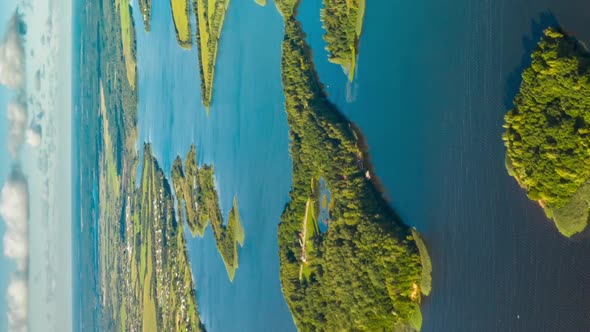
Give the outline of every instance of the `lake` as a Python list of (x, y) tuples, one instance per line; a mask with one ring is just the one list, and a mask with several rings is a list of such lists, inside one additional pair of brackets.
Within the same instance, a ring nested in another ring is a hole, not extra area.
[[(404, 2), (383, 0), (368, 1), (355, 81), (350, 85), (339, 66), (328, 63), (319, 20), (320, 1), (303, 0), (299, 15), (313, 48), (315, 63), (331, 99), (366, 134), (374, 167), (391, 203), (404, 220), (422, 232), (433, 260), (433, 291), (423, 304), (424, 331), (590, 331), (590, 232), (565, 240), (534, 202), (530, 201), (504, 168), (504, 148), (501, 139), (503, 118), (518, 87), (521, 73), (542, 31), (548, 25), (557, 24), (590, 43), (590, 5), (583, 1), (459, 0), (451, 6), (441, 1)], [(189, 251), (202, 318), (209, 331), (294, 331), (293, 321), (280, 291), (277, 239), (277, 225), (290, 188), (291, 166), (288, 150), (288, 130), (280, 81), (280, 45), (282, 38), (282, 20), (271, 2), (263, 8), (250, 1), (232, 1), (227, 14), (218, 56), (212, 108), (208, 117), (201, 103), (196, 50), (186, 51), (177, 46), (168, 1), (153, 2), (151, 33), (143, 32), (137, 9), (140, 141), (152, 141), (154, 153), (168, 175), (176, 154), (185, 155), (191, 143), (196, 143), (199, 162), (214, 164), (222, 209), (226, 218), (235, 194), (238, 199), (246, 237), (234, 283), (230, 283), (209, 228), (204, 239), (189, 239)]]

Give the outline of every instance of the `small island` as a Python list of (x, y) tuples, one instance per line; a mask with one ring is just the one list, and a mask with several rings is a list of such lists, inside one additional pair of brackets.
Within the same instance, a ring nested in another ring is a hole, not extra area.
[(199, 66), (201, 85), (202, 103), (209, 110), (212, 99), (215, 66), (220, 38), (226, 12), (229, 6), (230, 0), (193, 0), (193, 9), (196, 20), (197, 27), (196, 32), (196, 40), (199, 57)]
[(531, 57), (532, 63), (523, 73), (520, 89), (514, 100), (514, 108), (506, 114), (505, 119), (503, 139), (507, 148), (506, 165), (509, 172), (527, 192), (529, 198), (539, 203), (548, 217), (554, 221), (560, 233), (568, 237), (580, 232), (586, 228), (590, 207), (590, 55), (585, 47), (573, 37), (556, 28), (547, 28)]
[(362, 32), (365, 9), (365, 0), (348, 0), (344, 1), (338, 0), (324, 0), (321, 12), (321, 19), (326, 32), (323, 38), (327, 44), (326, 48), (329, 53), (329, 61), (333, 63), (341, 65), (343, 69), (348, 75), (350, 81), (354, 80), (354, 76), (358, 51), (359, 41)]
[(423, 295), (429, 295), (431, 288), (431, 263), (426, 247), (417, 231), (404, 224), (391, 208), (377, 188), (361, 133), (328, 101), (315, 69), (302, 27), (295, 17), (296, 9), (290, 0), (276, 2), (284, 18), (285, 32), (282, 47), (282, 79), (291, 144), (290, 149), (293, 165), (293, 182), (289, 201), (281, 217), (278, 233), (279, 240), (280, 274), (283, 292), (298, 329), (302, 331), (396, 331), (420, 331), (422, 324), (420, 304)]
[(230, 211), (227, 226), (224, 224), (214, 180), (214, 168), (206, 164), (198, 169), (196, 161), (196, 151), (193, 144), (185, 159), (184, 170), (179, 156), (172, 165), (172, 180), (178, 202), (179, 217), (182, 221), (183, 211), (186, 216), (187, 224), (193, 236), (203, 237), (209, 222), (212, 227), (218, 250), (224, 262), (230, 280), (233, 281), (238, 264), (238, 245), (243, 246), (245, 237), (238, 210), (237, 198), (234, 198), (233, 205)]

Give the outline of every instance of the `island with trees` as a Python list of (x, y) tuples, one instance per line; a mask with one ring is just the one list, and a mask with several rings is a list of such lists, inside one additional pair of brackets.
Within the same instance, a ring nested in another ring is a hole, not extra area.
[(214, 73), (220, 38), (226, 13), (231, 0), (193, 0), (192, 4), (197, 26), (196, 33), (196, 41), (199, 57), (199, 67), (201, 86), (202, 101), (204, 106), (209, 109), (212, 99), (212, 93), (214, 81)]
[[(285, 32), (282, 47), (282, 79), (291, 144), (290, 149), (293, 165), (293, 181), (288, 203), (282, 215), (278, 230), (281, 284), (284, 295), (298, 329), (302, 331), (342, 331), (346, 330), (369, 331), (420, 330), (422, 323), (420, 304), (423, 295), (427, 295), (431, 288), (431, 264), (427, 250), (418, 233), (401, 221), (377, 188), (360, 132), (328, 100), (317, 75), (302, 27), (296, 18), (296, 1), (277, 1), (277, 6), (284, 18)], [(318, 226), (318, 213), (319, 209), (328, 209), (328, 227), (323, 233)], [(331, 195), (330, 202), (320, 196), (320, 182), (324, 182)]]
[(195, 148), (193, 144), (185, 159), (184, 169), (180, 157), (177, 157), (172, 166), (172, 180), (178, 202), (179, 216), (186, 215), (186, 222), (193, 236), (203, 237), (207, 226), (211, 224), (218, 250), (225, 264), (229, 279), (233, 281), (238, 264), (238, 245), (242, 247), (245, 237), (239, 214), (237, 201), (235, 197), (230, 211), (227, 226), (224, 224), (214, 180), (214, 168), (208, 165), (197, 167)]
[(587, 225), (590, 207), (590, 55), (585, 47), (578, 41), (558, 28), (547, 28), (531, 56), (532, 60), (531, 65), (523, 71), (520, 89), (514, 100), (514, 108), (506, 114), (505, 119), (503, 139), (506, 147), (506, 164), (508, 171), (526, 191), (530, 199), (538, 202), (548, 217), (554, 221), (560, 233), (569, 237), (584, 230)]
[(323, 7), (321, 10), (321, 19), (325, 30), (324, 39), (327, 44), (326, 48), (329, 53), (329, 61), (333, 63), (341, 65), (343, 69), (348, 75), (351, 82), (354, 78), (355, 69), (360, 37), (362, 32), (365, 9), (365, 0), (323, 0)]

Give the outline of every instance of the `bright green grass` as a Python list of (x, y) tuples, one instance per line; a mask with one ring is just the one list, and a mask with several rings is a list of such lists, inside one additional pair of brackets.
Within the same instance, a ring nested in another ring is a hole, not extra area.
[(143, 331), (148, 332), (157, 331), (156, 309), (155, 302), (152, 296), (151, 289), (152, 291), (152, 256), (151, 243), (152, 245), (151, 233), (148, 232), (147, 241), (147, 249), (148, 253), (147, 258), (147, 266), (144, 284), (143, 287), (143, 299), (142, 322)]
[(189, 0), (170, 0), (171, 7), (172, 13), (178, 44), (185, 49), (190, 49), (192, 46), (192, 29), (190, 21), (189, 4)]
[(545, 208), (548, 217), (553, 219), (560, 233), (567, 237), (570, 237), (575, 234), (582, 232), (587, 226), (590, 209), (590, 179), (587, 182), (583, 184), (566, 205), (559, 209), (551, 210)]
[(134, 89), (135, 88), (136, 68), (136, 60), (134, 56), (133, 49), (133, 45), (132, 38), (134, 38), (132, 28), (132, 18), (130, 10), (130, 6), (125, 1), (122, 3), (118, 0), (117, 0), (117, 4), (120, 12), (121, 28), (123, 52), (125, 60), (126, 69), (127, 77), (130, 87)]
[(422, 326), (423, 320), (423, 319), (420, 308), (418, 307), (410, 317), (408, 322), (411, 327), (417, 331), (420, 331)]
[(427, 248), (422, 238), (418, 232), (414, 229), (412, 229), (412, 235), (415, 241), (420, 253), (421, 264), (422, 268), (422, 273), (420, 285), (420, 289), (423, 295), (427, 296), (430, 294), (432, 286), (432, 275), (431, 277), (432, 270), (432, 266), (431, 259), (428, 253)]

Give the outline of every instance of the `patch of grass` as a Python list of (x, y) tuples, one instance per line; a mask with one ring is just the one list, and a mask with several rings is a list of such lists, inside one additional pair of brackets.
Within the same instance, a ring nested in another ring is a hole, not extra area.
[(190, 21), (189, 0), (170, 0), (170, 2), (172, 13), (175, 29), (178, 44), (185, 49), (192, 49), (192, 29)]
[(551, 210), (547, 208), (545, 210), (549, 218), (553, 218), (554, 221), (560, 233), (565, 236), (569, 237), (582, 231), (586, 228), (588, 221), (590, 209), (590, 180), (588, 180), (572, 197), (570, 201), (564, 206), (562, 208)]
[(143, 288), (143, 295), (142, 326), (144, 332), (150, 332), (157, 331), (156, 309), (155, 302), (152, 296), (152, 271), (153, 267), (152, 264), (151, 235), (148, 231), (148, 234), (146, 242), (148, 243), (147, 248), (148, 255), (147, 256), (147, 266)]
[(408, 322), (409, 324), (414, 330), (419, 331), (421, 330), (423, 319), (421, 312), (421, 311), (418, 305), (416, 305), (416, 309), (413, 314), (409, 317), (409, 321)]
[(431, 259), (428, 252), (427, 248), (422, 238), (418, 232), (414, 229), (412, 229), (412, 236), (414, 239), (419, 250), (422, 269), (422, 273), (420, 285), (420, 289), (423, 295), (427, 296), (430, 294), (432, 287), (432, 266)]
[(214, 79), (214, 73), (219, 41), (227, 9), (229, 6), (229, 0), (193, 0), (193, 9), (197, 24), (196, 38), (199, 57), (199, 62), (201, 85), (202, 101), (205, 107), (209, 108), (212, 98), (212, 90)]
[(117, 0), (120, 15), (121, 25), (121, 29), (123, 52), (125, 60), (126, 70), (128, 82), (131, 88), (135, 90), (136, 71), (135, 42), (135, 35), (133, 19), (130, 5), (125, 1), (121, 3), (120, 0)]
[(261, 6), (266, 6), (266, 0), (255, 0), (256, 3)]

